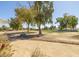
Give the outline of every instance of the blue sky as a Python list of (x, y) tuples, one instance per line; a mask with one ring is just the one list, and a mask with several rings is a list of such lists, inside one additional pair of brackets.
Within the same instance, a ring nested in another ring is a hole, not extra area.
[[(64, 13), (68, 13), (70, 15), (74, 15), (78, 17), (79, 19), (79, 1), (55, 1), (54, 4), (54, 8), (55, 10), (53, 16), (53, 20), (56, 21), (55, 19), (58, 17), (64, 16), (63, 15)], [(76, 26), (79, 27), (79, 24)]]
[[(29, 5), (25, 2), (12, 1), (3, 1), (1, 2), (0, 0), (0, 18), (7, 19), (8, 19), (15, 16), (15, 10), (14, 12), (15, 8), (17, 8), (18, 7), (26, 4), (27, 8), (28, 6)], [(20, 4), (21, 4), (21, 5), (20, 6)]]
[[(68, 13), (70, 15), (74, 15), (78, 17), (79, 17), (79, 1), (72, 1), (74, 2), (70, 1), (54, 1), (54, 11), (52, 20), (55, 22), (56, 22), (56, 18), (59, 17), (63, 16), (64, 13)], [(16, 7), (19, 7), (19, 5), (17, 1), (15, 2), (11, 1), (10, 3), (10, 1), (6, 2), (7, 1), (3, 2), (0, 1), (0, 18), (4, 19), (8, 19), (15, 16), (15, 12), (14, 11)], [(25, 2), (19, 2), (22, 4), (26, 4), (27, 8), (28, 6), (29, 5)], [(57, 25), (59, 24), (55, 24), (53, 25)], [(76, 26), (79, 27), (79, 25)]]

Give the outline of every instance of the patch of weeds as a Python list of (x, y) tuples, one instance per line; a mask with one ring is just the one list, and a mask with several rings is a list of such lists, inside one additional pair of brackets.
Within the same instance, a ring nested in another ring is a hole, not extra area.
[(12, 43), (8, 40), (7, 36), (3, 35), (0, 35), (0, 57), (8, 57), (12, 56), (13, 52), (11, 48), (13, 46), (9, 43)]

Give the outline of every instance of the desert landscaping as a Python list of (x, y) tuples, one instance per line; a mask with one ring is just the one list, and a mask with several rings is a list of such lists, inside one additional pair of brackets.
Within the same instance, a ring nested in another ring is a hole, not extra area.
[[(16, 34), (13, 35), (11, 42), (12, 48), (14, 51), (12, 56), (15, 57), (27, 57), (25, 56), (29, 57), (33, 57), (31, 56), (35, 57), (33, 56), (37, 57), (35, 56), (39, 57), (37, 56), (42, 57), (48, 56), (47, 57), (57, 56), (61, 57), (66, 56), (64, 57), (69, 56), (67, 57), (75, 56), (79, 56), (79, 39), (78, 41), (79, 37), (79, 33), (77, 32), (60, 32), (56, 33), (58, 32), (55, 32), (51, 33), (44, 33), (46, 34), (40, 37), (36, 37), (36, 36), (31, 38), (31, 37), (28, 38), (26, 37), (22, 39), (18, 37), (18, 38), (14, 38), (18, 36), (14, 36)], [(33, 34), (32, 33), (30, 34), (29, 35), (29, 36)]]
[(65, 1), (66, 2), (62, 1), (61, 2), (57, 1), (0, 1), (0, 57), (79, 57), (79, 6), (79, 2)]

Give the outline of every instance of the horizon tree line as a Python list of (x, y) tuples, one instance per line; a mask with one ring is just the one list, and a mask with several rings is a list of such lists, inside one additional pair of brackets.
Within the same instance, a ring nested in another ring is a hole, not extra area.
[(69, 15), (66, 13), (65, 12), (63, 17), (60, 17), (56, 18), (57, 22), (58, 24), (59, 22), (59, 28), (60, 30), (67, 29), (65, 30), (69, 29), (73, 29), (73, 31), (78, 23), (78, 17), (77, 17), (73, 15)]
[[(43, 34), (42, 33), (41, 26), (45, 26), (47, 24), (52, 24), (53, 23), (52, 19), (52, 15), (54, 11), (54, 9), (53, 2), (45, 1), (35, 1), (35, 3), (34, 1), (32, 5), (31, 2), (28, 2), (29, 6), (29, 8), (24, 7), (24, 6), (19, 8), (18, 6), (15, 10), (16, 16), (15, 18), (11, 18), (10, 21), (10, 27), (14, 29), (18, 29), (16, 30), (22, 29), (22, 23), (25, 22), (27, 23), (28, 29), (27, 29), (29, 33), (30, 29), (30, 25), (33, 26), (37, 25), (39, 31), (39, 35)], [(61, 30), (71, 28), (71, 29), (75, 29), (75, 28), (78, 23), (78, 18), (76, 16), (70, 15), (69, 15), (65, 13), (63, 17), (60, 17), (56, 18), (57, 22), (58, 24), (59, 22), (59, 29)], [(54, 25), (50, 26), (53, 27), (53, 26)]]

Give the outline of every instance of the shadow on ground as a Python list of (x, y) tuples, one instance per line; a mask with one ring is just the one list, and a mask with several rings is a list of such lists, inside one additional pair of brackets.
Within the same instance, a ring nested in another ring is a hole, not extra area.
[(32, 34), (28, 33), (30, 34), (22, 33), (9, 33), (11, 34), (7, 34), (7, 36), (10, 41), (21, 40), (27, 40), (32, 38), (39, 37), (43, 36), (44, 35)]
[(73, 36), (70, 37), (74, 39), (79, 39), (79, 35), (75, 35)]
[[(38, 37), (40, 37), (44, 36), (44, 34), (40, 36), (38, 34), (35, 34), (33, 33), (33, 34), (27, 34), (27, 33), (15, 33), (14, 35), (13, 33), (7, 34), (8, 38), (10, 41), (16, 41), (16, 40), (31, 40), (32, 39), (32, 40), (38, 40), (38, 41), (46, 41), (46, 42), (56, 42), (56, 43), (73, 44), (73, 45), (79, 45), (79, 42), (73, 42), (73, 41), (69, 41), (69, 42), (68, 41), (64, 41), (64, 40), (58, 40), (58, 39), (57, 40), (52, 40), (52, 39), (56, 39), (56, 38), (52, 38), (51, 40), (50, 38), (47, 38), (47, 39), (45, 37), (43, 37), (43, 39)], [(74, 35), (74, 36), (71, 36), (71, 38), (73, 38), (75, 40), (75, 39), (79, 39), (79, 35)], [(42, 40), (45, 39), (45, 40)], [(35, 38), (36, 38), (36, 39)], [(48, 40), (49, 39), (49, 40)]]

